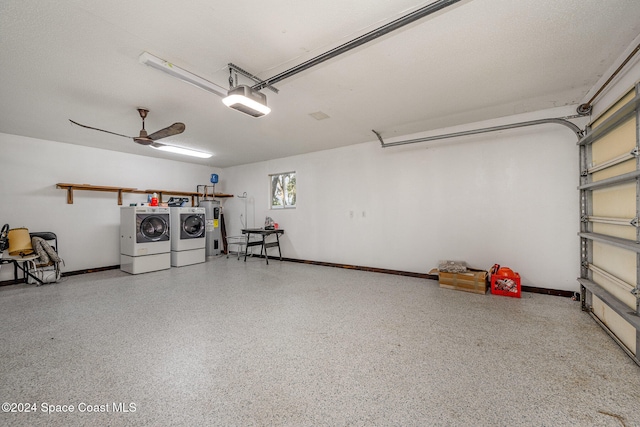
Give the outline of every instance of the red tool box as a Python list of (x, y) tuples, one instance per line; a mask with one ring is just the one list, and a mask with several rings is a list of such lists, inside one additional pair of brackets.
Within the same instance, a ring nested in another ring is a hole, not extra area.
[(491, 278), (491, 294), (498, 295), (521, 298), (521, 284), (520, 275), (509, 268), (505, 267), (493, 266)]

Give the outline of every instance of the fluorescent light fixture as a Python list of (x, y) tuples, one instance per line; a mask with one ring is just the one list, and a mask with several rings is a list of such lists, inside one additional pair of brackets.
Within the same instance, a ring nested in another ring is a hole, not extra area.
[(254, 117), (260, 117), (270, 113), (271, 109), (266, 104), (266, 95), (254, 90), (250, 87), (245, 85), (239, 85), (229, 90), (227, 98), (223, 98), (223, 103), (229, 107), (250, 115)]
[(154, 143), (149, 146), (158, 150), (184, 155), (201, 158), (210, 158), (213, 154), (203, 152), (189, 149), (181, 147), (171, 145), (167, 145), (159, 143)]
[(227, 94), (226, 89), (211, 82), (203, 78), (189, 72), (171, 63), (152, 55), (147, 52), (143, 52), (139, 58), (139, 62), (166, 73), (183, 81), (191, 84), (204, 90), (215, 94), (224, 98)]

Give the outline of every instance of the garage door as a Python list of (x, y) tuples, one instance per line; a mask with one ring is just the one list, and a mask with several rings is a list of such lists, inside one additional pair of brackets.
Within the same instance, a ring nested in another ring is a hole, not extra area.
[(636, 86), (587, 127), (585, 136), (579, 141), (581, 178), (579, 188), (581, 195), (581, 277), (582, 305), (639, 366), (640, 334), (640, 287), (640, 195), (639, 126), (640, 84)]

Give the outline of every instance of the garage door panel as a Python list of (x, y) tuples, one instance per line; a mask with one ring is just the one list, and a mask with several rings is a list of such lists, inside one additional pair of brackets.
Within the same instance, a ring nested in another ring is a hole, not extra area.
[(631, 293), (632, 287), (629, 285), (623, 285), (616, 281), (612, 281), (610, 277), (594, 272), (593, 275), (593, 281), (602, 287), (626, 305), (632, 312), (635, 308), (636, 297)]
[(624, 185), (596, 190), (592, 192), (592, 214), (595, 216), (633, 219), (636, 215), (636, 187), (635, 183), (629, 183)]
[(627, 173), (632, 172), (636, 170), (636, 162), (635, 158), (624, 162), (600, 171), (594, 172), (592, 176), (593, 178), (593, 182), (601, 181), (605, 179), (621, 175)]
[(597, 141), (592, 144), (592, 162), (596, 165), (604, 162), (620, 155), (629, 153), (635, 146), (635, 139), (636, 121), (635, 117), (631, 117), (618, 127), (603, 136)]
[(635, 90), (631, 90), (609, 108), (595, 120), (593, 122), (591, 125), (591, 129), (596, 129), (600, 125), (608, 118), (617, 111), (629, 102), (635, 97)]
[(635, 227), (628, 226), (624, 226), (609, 224), (593, 223), (593, 232), (596, 233), (610, 236), (630, 240), (634, 240), (636, 237), (636, 231)]
[(637, 355), (637, 340), (636, 329), (597, 297), (593, 295), (593, 302), (592, 311), (616, 336), (634, 355)]
[(640, 359), (636, 356), (640, 338), (640, 317), (638, 276), (640, 278), (640, 245), (637, 225), (640, 208), (640, 165), (638, 157), (638, 147), (640, 112), (640, 82), (586, 128), (586, 137), (580, 140), (580, 189), (581, 210), (584, 221), (581, 225), (581, 274), (579, 280), (584, 297), (583, 309), (590, 312), (635, 361), (640, 366)]
[(636, 285), (637, 277), (637, 254), (627, 250), (594, 241), (593, 246), (593, 264), (596, 265), (609, 273), (634, 286)]

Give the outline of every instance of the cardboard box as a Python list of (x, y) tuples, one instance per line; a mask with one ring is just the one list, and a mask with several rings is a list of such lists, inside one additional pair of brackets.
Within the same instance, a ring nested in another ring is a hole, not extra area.
[(480, 294), (486, 294), (488, 288), (487, 281), (488, 272), (483, 270), (468, 269), (467, 273), (450, 273), (435, 271), (439, 277), (439, 283), (441, 288), (451, 289)]

